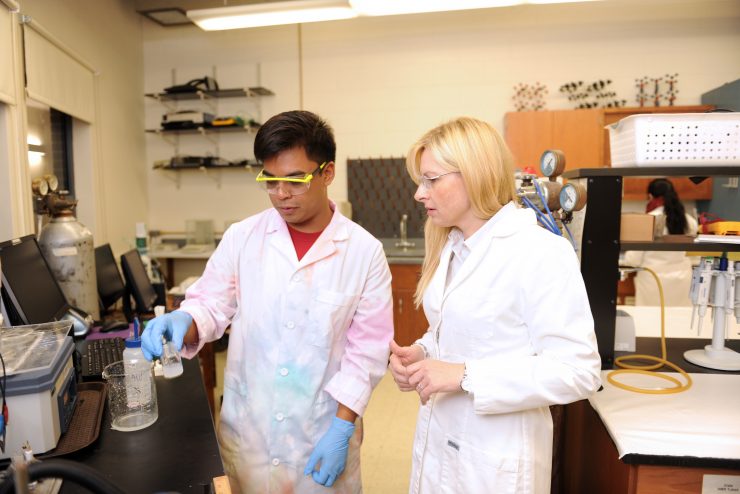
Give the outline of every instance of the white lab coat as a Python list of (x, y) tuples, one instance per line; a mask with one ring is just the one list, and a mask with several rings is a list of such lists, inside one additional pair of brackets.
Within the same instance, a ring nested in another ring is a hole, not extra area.
[[(661, 281), (666, 306), (691, 306), (689, 295), (692, 271), (692, 261), (683, 251), (626, 251), (624, 258), (624, 263), (630, 266), (647, 267), (655, 271)], [(635, 305), (660, 306), (660, 299), (658, 289), (654, 278), (648, 271), (638, 271), (634, 277), (635, 291)], [(686, 234), (696, 234), (698, 227), (697, 220), (686, 213), (687, 226)], [(656, 216), (664, 215), (664, 206), (660, 206), (649, 212)], [(666, 226), (663, 231), (663, 235), (669, 234)]]
[(385, 373), (393, 331), (390, 271), (380, 242), (335, 210), (330, 224), (299, 263), (285, 222), (273, 208), (229, 227), (199, 281), (190, 288), (180, 309), (190, 312), (197, 324), (200, 341), (197, 347), (186, 347), (183, 355), (192, 356), (207, 341), (216, 340), (231, 323), (219, 434), (222, 456), (235, 493), (361, 493), (359, 450), (362, 437), (361, 422), (351, 440), (346, 469), (331, 489), (319, 485), (303, 472), (312, 451), (329, 426), (340, 402), (362, 416), (373, 388)]
[(478, 232), (486, 236), (475, 246), (445, 289), (445, 281), (451, 253), (451, 241), (443, 248), (440, 264), (424, 296), (424, 309), (431, 328), (419, 341), (430, 351), (430, 358), (457, 363), (465, 362), (472, 392), (438, 393), (419, 411), (413, 451), (410, 493), (521, 494), (528, 493), (545, 494), (550, 492), (551, 463), (553, 432), (549, 405), (569, 403), (586, 397), (598, 389), (600, 382), (600, 364), (592, 318), (576, 255), (568, 241), (537, 226), (532, 210), (518, 209), (511, 202), (496, 214), (495, 223), (486, 225)]

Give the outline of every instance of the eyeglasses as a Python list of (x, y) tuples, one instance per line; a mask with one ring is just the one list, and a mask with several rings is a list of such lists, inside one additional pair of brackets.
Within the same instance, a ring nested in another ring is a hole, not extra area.
[(458, 173), (461, 173), (458, 171), (453, 171), (445, 173), (432, 177), (421, 176), (419, 185), (423, 187), (426, 190), (431, 190), (433, 186), (435, 181), (447, 175)]
[(325, 162), (320, 165), (312, 172), (306, 175), (300, 176), (275, 177), (277, 176), (266, 175), (264, 169), (259, 173), (256, 179), (260, 186), (270, 194), (278, 194), (280, 190), (280, 184), (282, 183), (286, 192), (291, 195), (300, 195), (305, 193), (309, 190), (311, 182), (316, 174), (323, 170), (328, 162)]

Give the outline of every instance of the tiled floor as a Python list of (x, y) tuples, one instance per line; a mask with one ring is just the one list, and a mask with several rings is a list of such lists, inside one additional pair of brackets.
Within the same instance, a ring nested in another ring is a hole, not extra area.
[[(401, 393), (397, 388), (389, 372), (384, 377), (374, 391), (364, 418), (365, 434), (362, 449), (362, 469), (363, 489), (365, 494), (403, 494), (408, 492), (408, 482), (411, 464), (411, 453), (416, 416), (419, 402), (417, 393)], [(214, 393), (218, 417), (223, 381), (223, 371), (227, 352), (216, 352), (217, 387)]]

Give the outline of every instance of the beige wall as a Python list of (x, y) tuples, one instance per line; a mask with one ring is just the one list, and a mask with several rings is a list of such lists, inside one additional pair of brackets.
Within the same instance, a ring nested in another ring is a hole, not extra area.
[[(191, 109), (224, 115), (239, 115), (261, 121), (278, 112), (298, 107), (298, 88), (297, 26), (207, 34), (195, 27), (165, 29), (147, 21), (145, 25), (145, 89), (147, 93), (161, 92), (165, 87), (214, 73), (221, 88), (234, 88), (261, 85), (274, 91), (277, 96), (254, 99), (237, 98), (217, 100), (217, 108), (193, 101), (180, 102), (177, 108), (169, 108), (152, 99), (146, 100), (146, 128), (159, 128), (163, 113), (173, 110)], [(253, 134), (231, 133), (214, 135), (213, 140), (197, 135), (164, 138), (153, 134), (146, 134), (149, 193), (149, 227), (166, 231), (185, 231), (185, 219), (215, 219), (215, 230), (222, 231), (225, 222), (237, 220), (270, 206), (266, 194), (254, 184), (255, 174), (241, 170), (229, 170), (204, 173), (194, 170), (171, 172), (150, 170), (154, 161), (171, 157), (176, 151), (184, 155), (218, 155), (231, 160), (252, 158)]]
[(102, 189), (100, 200), (78, 195), (80, 204), (94, 202), (95, 212), (90, 217), (96, 244), (111, 242), (115, 253), (121, 253), (133, 245), (135, 221), (146, 221), (148, 208), (147, 183), (143, 133), (144, 105), (142, 98), (144, 77), (143, 70), (142, 29), (143, 20), (126, 0), (23, 0), (19, 2), (22, 14), (29, 15), (50, 33), (99, 71), (98, 84), (99, 111), (92, 129), (84, 129), (81, 139), (90, 149), (76, 150), (82, 158), (86, 152), (100, 160), (94, 165), (100, 177), (99, 185), (92, 183), (93, 176), (79, 177), (80, 181)]
[[(303, 88), (299, 83), (297, 26), (288, 26), (208, 33), (194, 28), (165, 29), (148, 22), (144, 25), (145, 83), (147, 91), (157, 91), (170, 84), (173, 67), (195, 77), (216, 68), (222, 86), (254, 84), (254, 65), (261, 64), (261, 83), (277, 93), (262, 103), (264, 119), (277, 112), (297, 108), (302, 94), (305, 109), (317, 111), (335, 127), (338, 143), (338, 179), (330, 192), (335, 199), (346, 200), (346, 158), (355, 157), (403, 155), (418, 135), (445, 119), (464, 114), (485, 118), (502, 129), (504, 112), (512, 111), (512, 87), (519, 82), (541, 82), (549, 86), (548, 109), (571, 108), (570, 103), (557, 92), (560, 85), (572, 80), (612, 79), (619, 96), (633, 103), (635, 78), (679, 73), (678, 104), (698, 104), (702, 93), (737, 78), (740, 73), (740, 1), (665, 1), (639, 2), (620, 0), (582, 4), (529, 6), (448, 13), (358, 19), (303, 25), (302, 30)], [(219, 221), (247, 216), (269, 205), (253, 183), (253, 174), (231, 171), (218, 189), (216, 181), (202, 175), (182, 172), (179, 187), (161, 172), (149, 171), (149, 218), (152, 226), (167, 230), (183, 230), (185, 218), (212, 217)], [(154, 136), (147, 140), (147, 167), (156, 159), (169, 157), (170, 149)], [(163, 109), (147, 105), (147, 125), (156, 127)], [(237, 144), (221, 145), (226, 156), (230, 146), (243, 146), (242, 153), (251, 153), (252, 139), (242, 136)], [(204, 144), (190, 149), (196, 152), (209, 148)]]
[[(207, 175), (197, 172), (164, 172), (150, 170), (154, 160), (169, 158), (176, 148), (172, 143), (142, 131), (157, 126), (165, 107), (142, 97), (144, 92), (156, 92), (171, 84), (214, 73), (223, 87), (263, 84), (277, 94), (257, 101), (221, 101), (214, 112), (246, 115), (262, 121), (277, 112), (302, 107), (321, 113), (335, 127), (338, 143), (338, 179), (330, 192), (337, 201), (347, 199), (345, 164), (348, 157), (402, 155), (423, 131), (445, 119), (464, 114), (485, 118), (502, 128), (504, 112), (512, 110), (512, 87), (519, 82), (541, 82), (549, 86), (548, 109), (569, 108), (569, 103), (556, 90), (565, 81), (611, 78), (620, 98), (634, 99), (634, 78), (679, 72), (679, 104), (698, 104), (701, 93), (739, 77), (740, 1), (657, 0), (647, 3), (622, 0), (556, 6), (546, 5), (447, 13), (360, 19), (303, 25), (300, 39), (297, 26), (206, 33), (194, 27), (162, 28), (141, 18), (125, 0), (22, 0), (21, 9), (100, 71), (98, 129), (102, 201), (96, 205), (96, 242), (110, 241), (118, 253), (131, 245), (135, 221), (147, 221), (150, 228), (182, 232), (186, 218), (214, 218), (217, 227), (270, 206), (266, 196), (253, 184), (254, 173), (232, 170)], [(253, 136), (235, 134), (210, 140), (200, 136), (181, 137), (176, 147), (181, 154), (218, 154), (230, 159), (252, 157)], [(303, 54), (300, 78), (299, 43)]]

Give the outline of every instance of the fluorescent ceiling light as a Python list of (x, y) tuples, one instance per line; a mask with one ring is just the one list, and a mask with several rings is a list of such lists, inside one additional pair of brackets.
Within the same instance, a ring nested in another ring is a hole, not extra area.
[(266, 3), (187, 11), (187, 16), (200, 27), (205, 30), (221, 30), (256, 27), (273, 25), (294, 24), (352, 18), (358, 15), (355, 11), (351, 9), (347, 0), (296, 0), (281, 2), (270, 2)]
[(524, 0), (523, 4), (524, 3), (529, 4), (550, 4), (571, 3), (580, 3), (591, 2), (602, 1), (600, 0)]
[(349, 0), (352, 7), (359, 15), (375, 16), (451, 11), (514, 6), (529, 3), (565, 3), (591, 1), (596, 0)]
[(599, 0), (294, 0), (290, 1), (268, 1), (260, 3), (206, 9), (190, 10), (186, 13), (187, 17), (204, 30), (223, 30), (289, 24), (295, 24), (353, 18), (359, 16), (377, 16), (503, 7), (534, 3), (573, 3)]
[(522, 0), (349, 0), (352, 6), (360, 15), (376, 16), (447, 11), (499, 7), (511, 6), (521, 4)]

